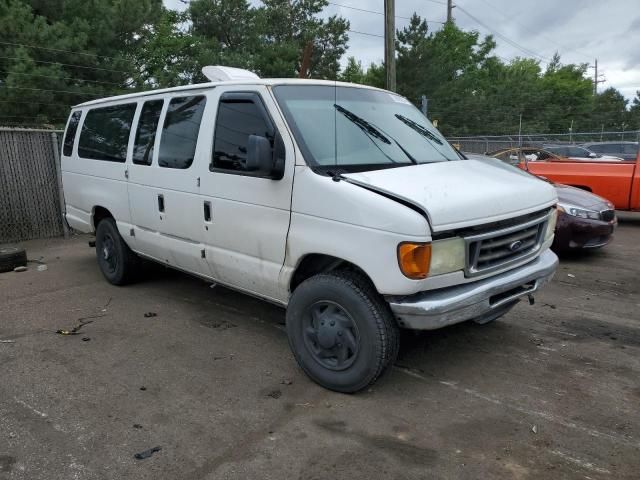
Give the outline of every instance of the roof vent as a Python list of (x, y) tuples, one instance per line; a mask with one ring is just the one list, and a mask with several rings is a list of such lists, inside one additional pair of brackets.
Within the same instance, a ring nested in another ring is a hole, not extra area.
[(261, 78), (254, 73), (248, 70), (232, 67), (215, 65), (217, 66), (206, 66), (202, 68), (202, 73), (212, 82), (222, 81), (243, 80), (256, 80)]

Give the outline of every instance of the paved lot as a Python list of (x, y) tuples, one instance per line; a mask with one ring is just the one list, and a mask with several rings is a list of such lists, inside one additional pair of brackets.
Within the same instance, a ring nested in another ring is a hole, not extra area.
[[(26, 242), (31, 260), (43, 256), (48, 270), (0, 274), (0, 340), (16, 341), (0, 343), (0, 479), (195, 479), (478, 478), (638, 478), (640, 466), (640, 218), (628, 215), (619, 229), (615, 243), (598, 253), (564, 260), (553, 284), (538, 296), (534, 307), (522, 303), (504, 319), (486, 326), (467, 324), (405, 338), (397, 365), (369, 391), (351, 396), (329, 393), (309, 381), (296, 366), (287, 346), (283, 310), (219, 287), (213, 290), (206, 284), (179, 273), (154, 268), (147, 281), (126, 288), (111, 287), (102, 278), (85, 238)], [(54, 330), (69, 329), (89, 320), (76, 336), (60, 336)], [(163, 448), (145, 460), (135, 460), (134, 454), (156, 446)]]

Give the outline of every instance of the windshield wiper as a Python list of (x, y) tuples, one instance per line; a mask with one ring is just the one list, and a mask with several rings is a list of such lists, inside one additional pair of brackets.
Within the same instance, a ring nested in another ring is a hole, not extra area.
[(436, 136), (431, 132), (422, 126), (410, 119), (400, 114), (395, 114), (395, 117), (414, 130), (420, 134), (424, 137), (441, 145), (444, 143)]
[[(377, 128), (366, 120), (341, 106), (334, 103), (334, 108), (361, 129), (367, 136), (376, 138), (386, 144), (391, 145), (390, 138), (396, 145), (407, 157), (414, 165), (418, 163), (413, 156), (392, 137), (388, 138)], [(385, 153), (378, 147), (381, 152), (390, 160), (395, 163), (398, 162)]]
[(371, 124), (364, 119), (358, 116), (352, 112), (334, 103), (334, 107), (347, 118), (359, 127), (364, 131), (374, 137), (386, 144), (391, 144), (390, 140), (385, 136), (376, 128)]

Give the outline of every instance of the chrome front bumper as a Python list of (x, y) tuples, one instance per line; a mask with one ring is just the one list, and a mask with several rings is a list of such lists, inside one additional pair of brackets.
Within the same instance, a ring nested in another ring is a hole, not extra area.
[(551, 280), (558, 264), (558, 257), (548, 248), (535, 259), (520, 267), (495, 276), (467, 284), (423, 292), (407, 296), (390, 296), (386, 298), (400, 326), (408, 329), (430, 330), (469, 320), (496, 317), (507, 311), (523, 296), (529, 295)]

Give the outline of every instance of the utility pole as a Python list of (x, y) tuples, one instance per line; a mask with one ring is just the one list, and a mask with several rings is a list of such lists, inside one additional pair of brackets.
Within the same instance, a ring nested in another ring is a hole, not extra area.
[(449, 23), (453, 22), (452, 11), (454, 7), (455, 9), (455, 5), (453, 5), (453, 0), (447, 0), (447, 23)]
[(595, 97), (597, 94), (598, 83), (603, 83), (607, 80), (605, 78), (600, 78), (605, 76), (604, 75), (598, 73), (598, 60), (596, 57), (594, 64), (594, 66), (590, 66), (589, 68), (594, 68), (593, 92), (593, 94)]
[(396, 75), (395, 52), (395, 0), (385, 0), (384, 3), (385, 27), (385, 53), (384, 58), (385, 64), (386, 78), (385, 85), (387, 90), (396, 92)]
[(519, 116), (519, 147), (523, 146), (522, 145), (522, 113), (520, 113)]

